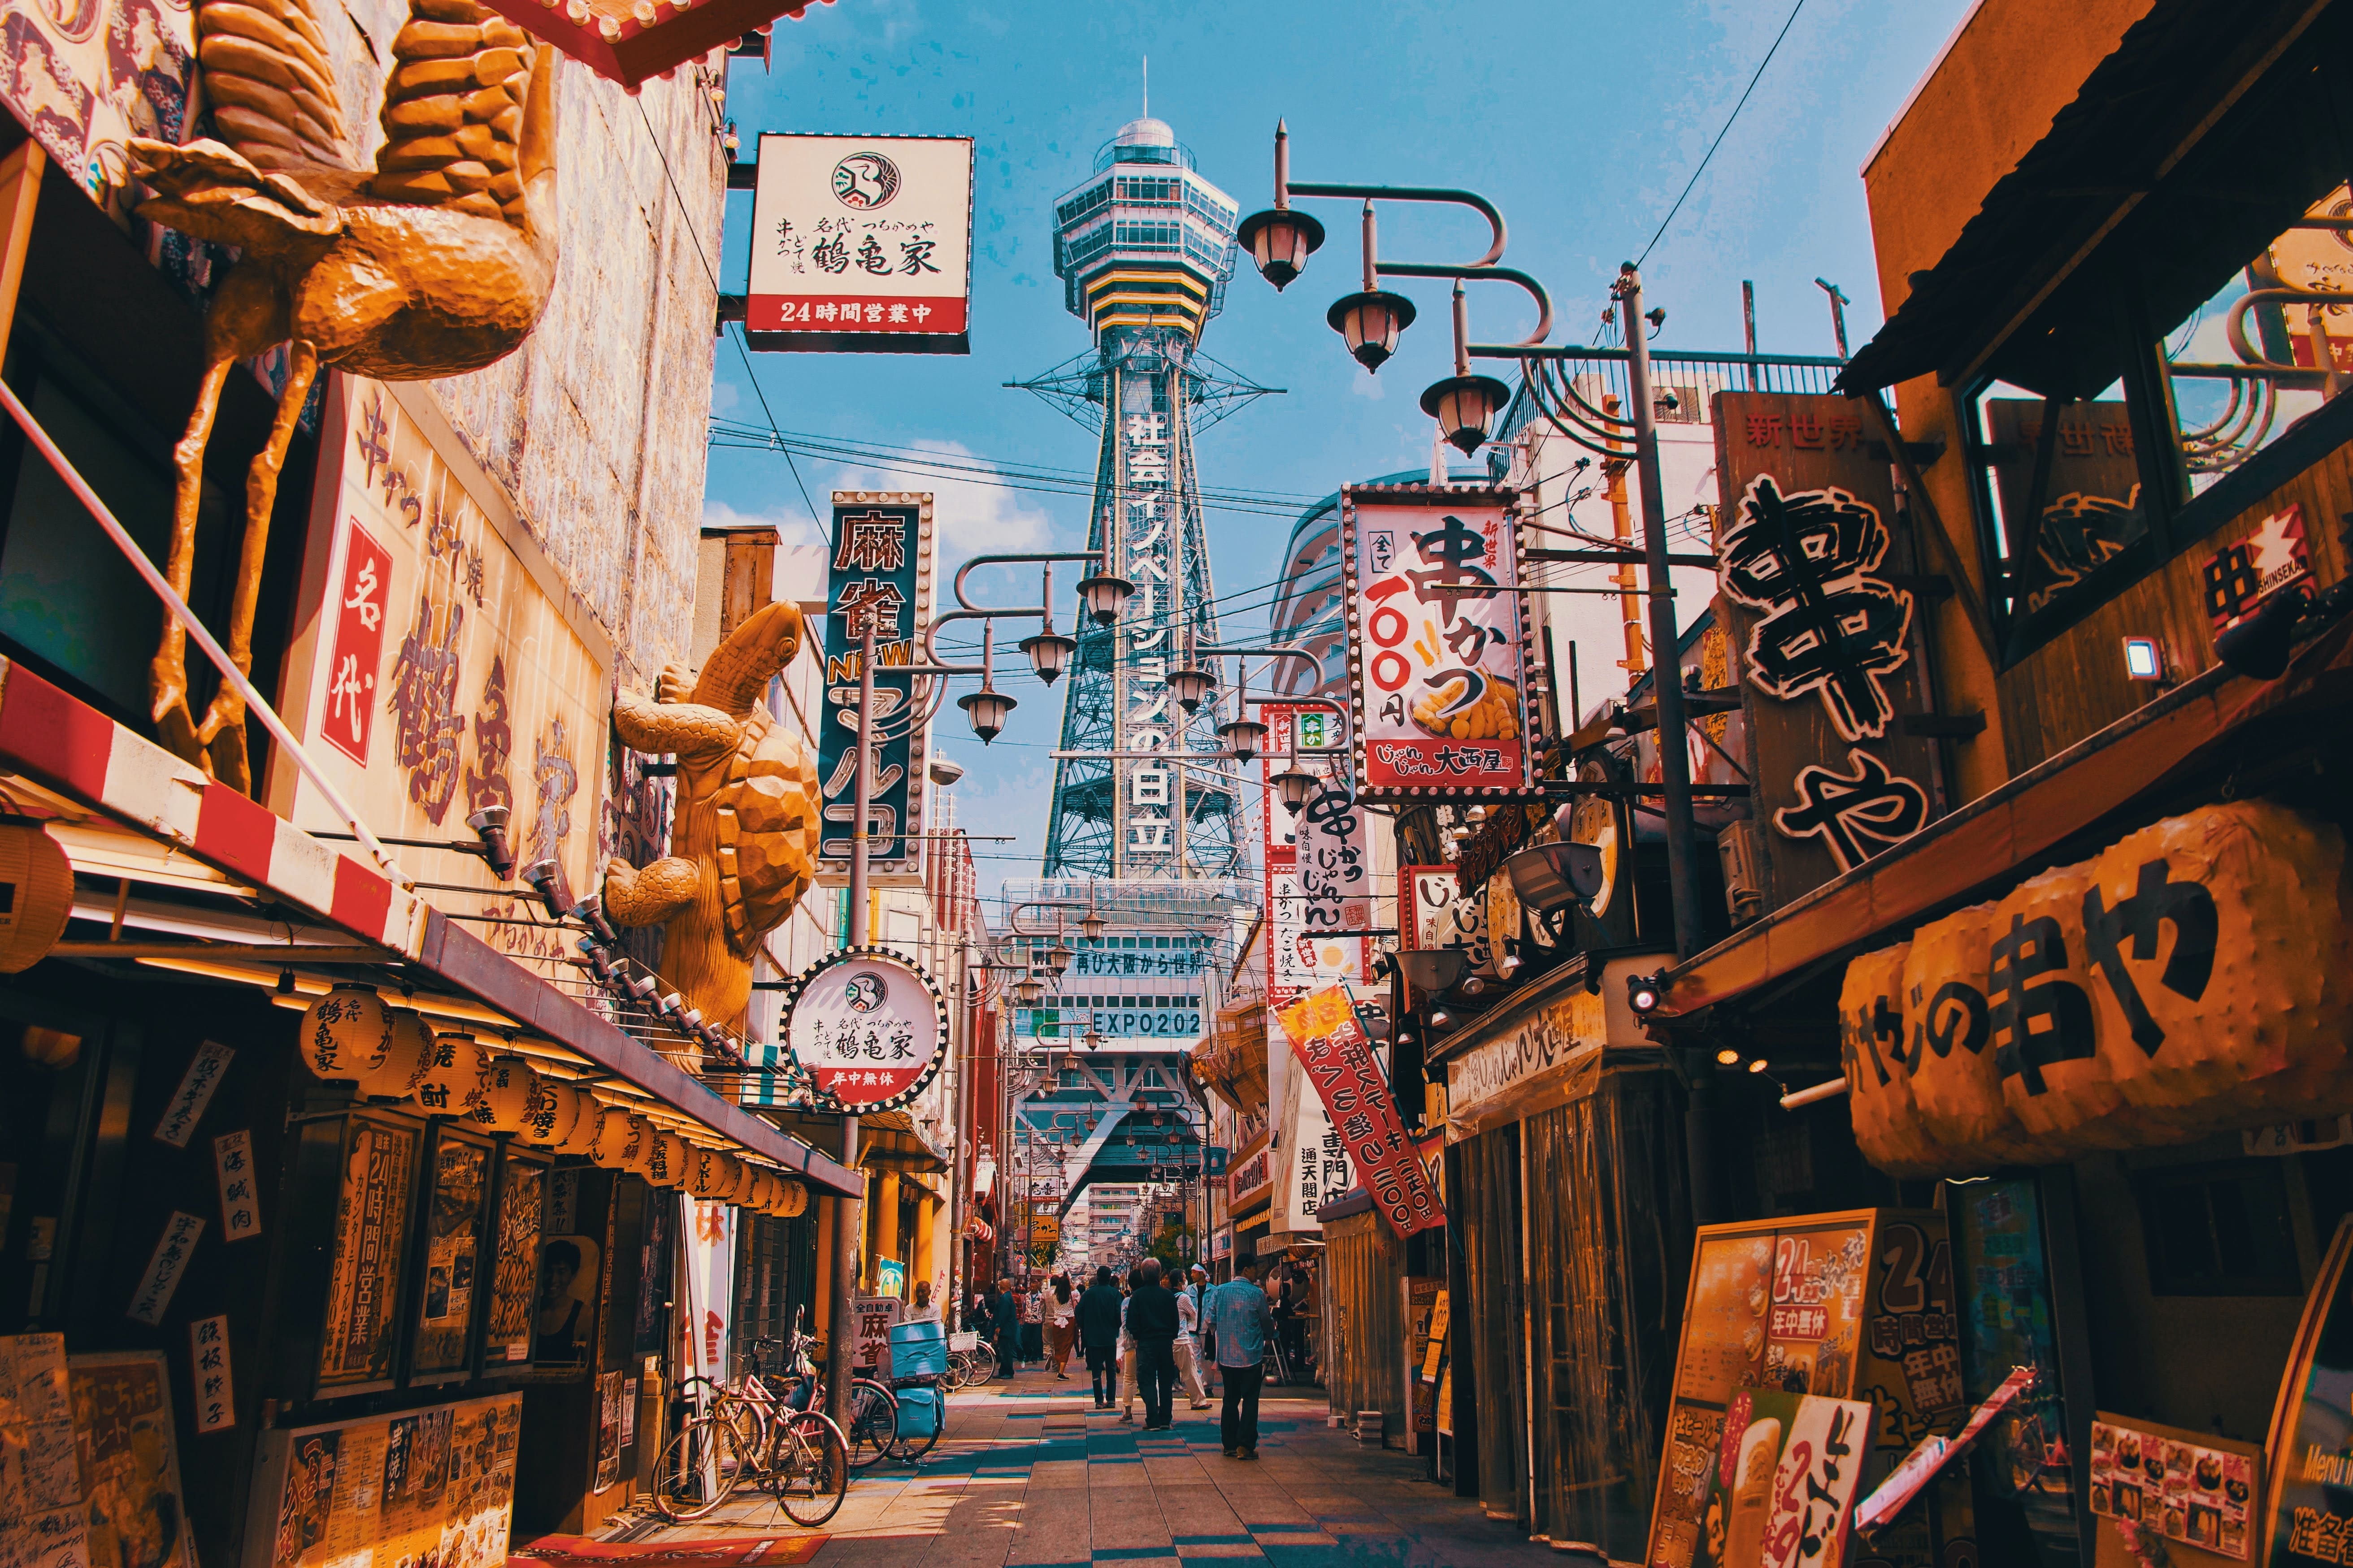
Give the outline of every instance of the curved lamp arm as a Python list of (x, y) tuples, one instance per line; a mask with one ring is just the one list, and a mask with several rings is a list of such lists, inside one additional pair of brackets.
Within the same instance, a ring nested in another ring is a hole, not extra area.
[(1552, 309), (1547, 294), (1535, 279), (1518, 269), (1482, 263), (1468, 267), (1403, 262), (1376, 261), (1375, 271), (1381, 276), (1459, 279), (1464, 281), (1494, 280), (1516, 284), (1530, 295), (1539, 309), (1539, 321), (1534, 332), (1515, 347), (1542, 347), (1552, 325)]

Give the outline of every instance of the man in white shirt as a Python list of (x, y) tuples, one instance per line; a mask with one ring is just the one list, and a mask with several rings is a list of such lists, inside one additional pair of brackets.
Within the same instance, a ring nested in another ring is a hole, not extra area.
[(1183, 1384), (1188, 1395), (1191, 1410), (1207, 1409), (1208, 1402), (1199, 1371), (1198, 1325), (1199, 1321), (1199, 1295), (1207, 1272), (1196, 1264), (1188, 1285), (1176, 1292), (1178, 1332), (1173, 1343), (1174, 1358)]

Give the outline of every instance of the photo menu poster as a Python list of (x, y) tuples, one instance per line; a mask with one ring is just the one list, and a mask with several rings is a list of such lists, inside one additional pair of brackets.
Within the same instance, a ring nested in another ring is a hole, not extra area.
[(2172, 1547), (2189, 1546), (2240, 1563), (2252, 1558), (2253, 1502), (2261, 1467), (2260, 1454), (2253, 1446), (2100, 1412), (2092, 1426), (2089, 1502), (2093, 1514), (2137, 1524), (2145, 1535), (2162, 1535)]
[(522, 1394), (511, 1393), (406, 1414), (264, 1433), (256, 1473), (255, 1518), (275, 1521), (275, 1528), (248, 1530), (243, 1568), (386, 1568), (428, 1563), (437, 1568), (503, 1568), (511, 1523)]
[(412, 1127), (355, 1115), (350, 1119), (334, 1236), (328, 1302), (321, 1340), (320, 1385), (323, 1389), (388, 1384), (393, 1375), (403, 1251), (407, 1232), (410, 1178), (419, 1138)]
[(0, 1563), (11, 1568), (196, 1568), (187, 1536), (166, 1363), (162, 1352), (149, 1351), (66, 1356), (62, 1334), (0, 1337)]

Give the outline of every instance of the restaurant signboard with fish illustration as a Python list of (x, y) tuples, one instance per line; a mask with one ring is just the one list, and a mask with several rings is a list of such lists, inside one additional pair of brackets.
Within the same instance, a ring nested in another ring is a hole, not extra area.
[(1358, 795), (1366, 800), (1519, 796), (1534, 791), (1533, 752), (1526, 734), (1529, 685), (1543, 674), (1531, 647), (1516, 492), (1504, 488), (1374, 485), (1344, 489), (1343, 564)]

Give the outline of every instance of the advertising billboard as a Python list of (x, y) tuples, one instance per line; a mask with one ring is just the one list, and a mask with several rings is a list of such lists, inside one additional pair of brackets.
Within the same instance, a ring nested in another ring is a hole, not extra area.
[(769, 134), (760, 136), (745, 325), (752, 348), (802, 352), (967, 353), (974, 144), (969, 138)]

